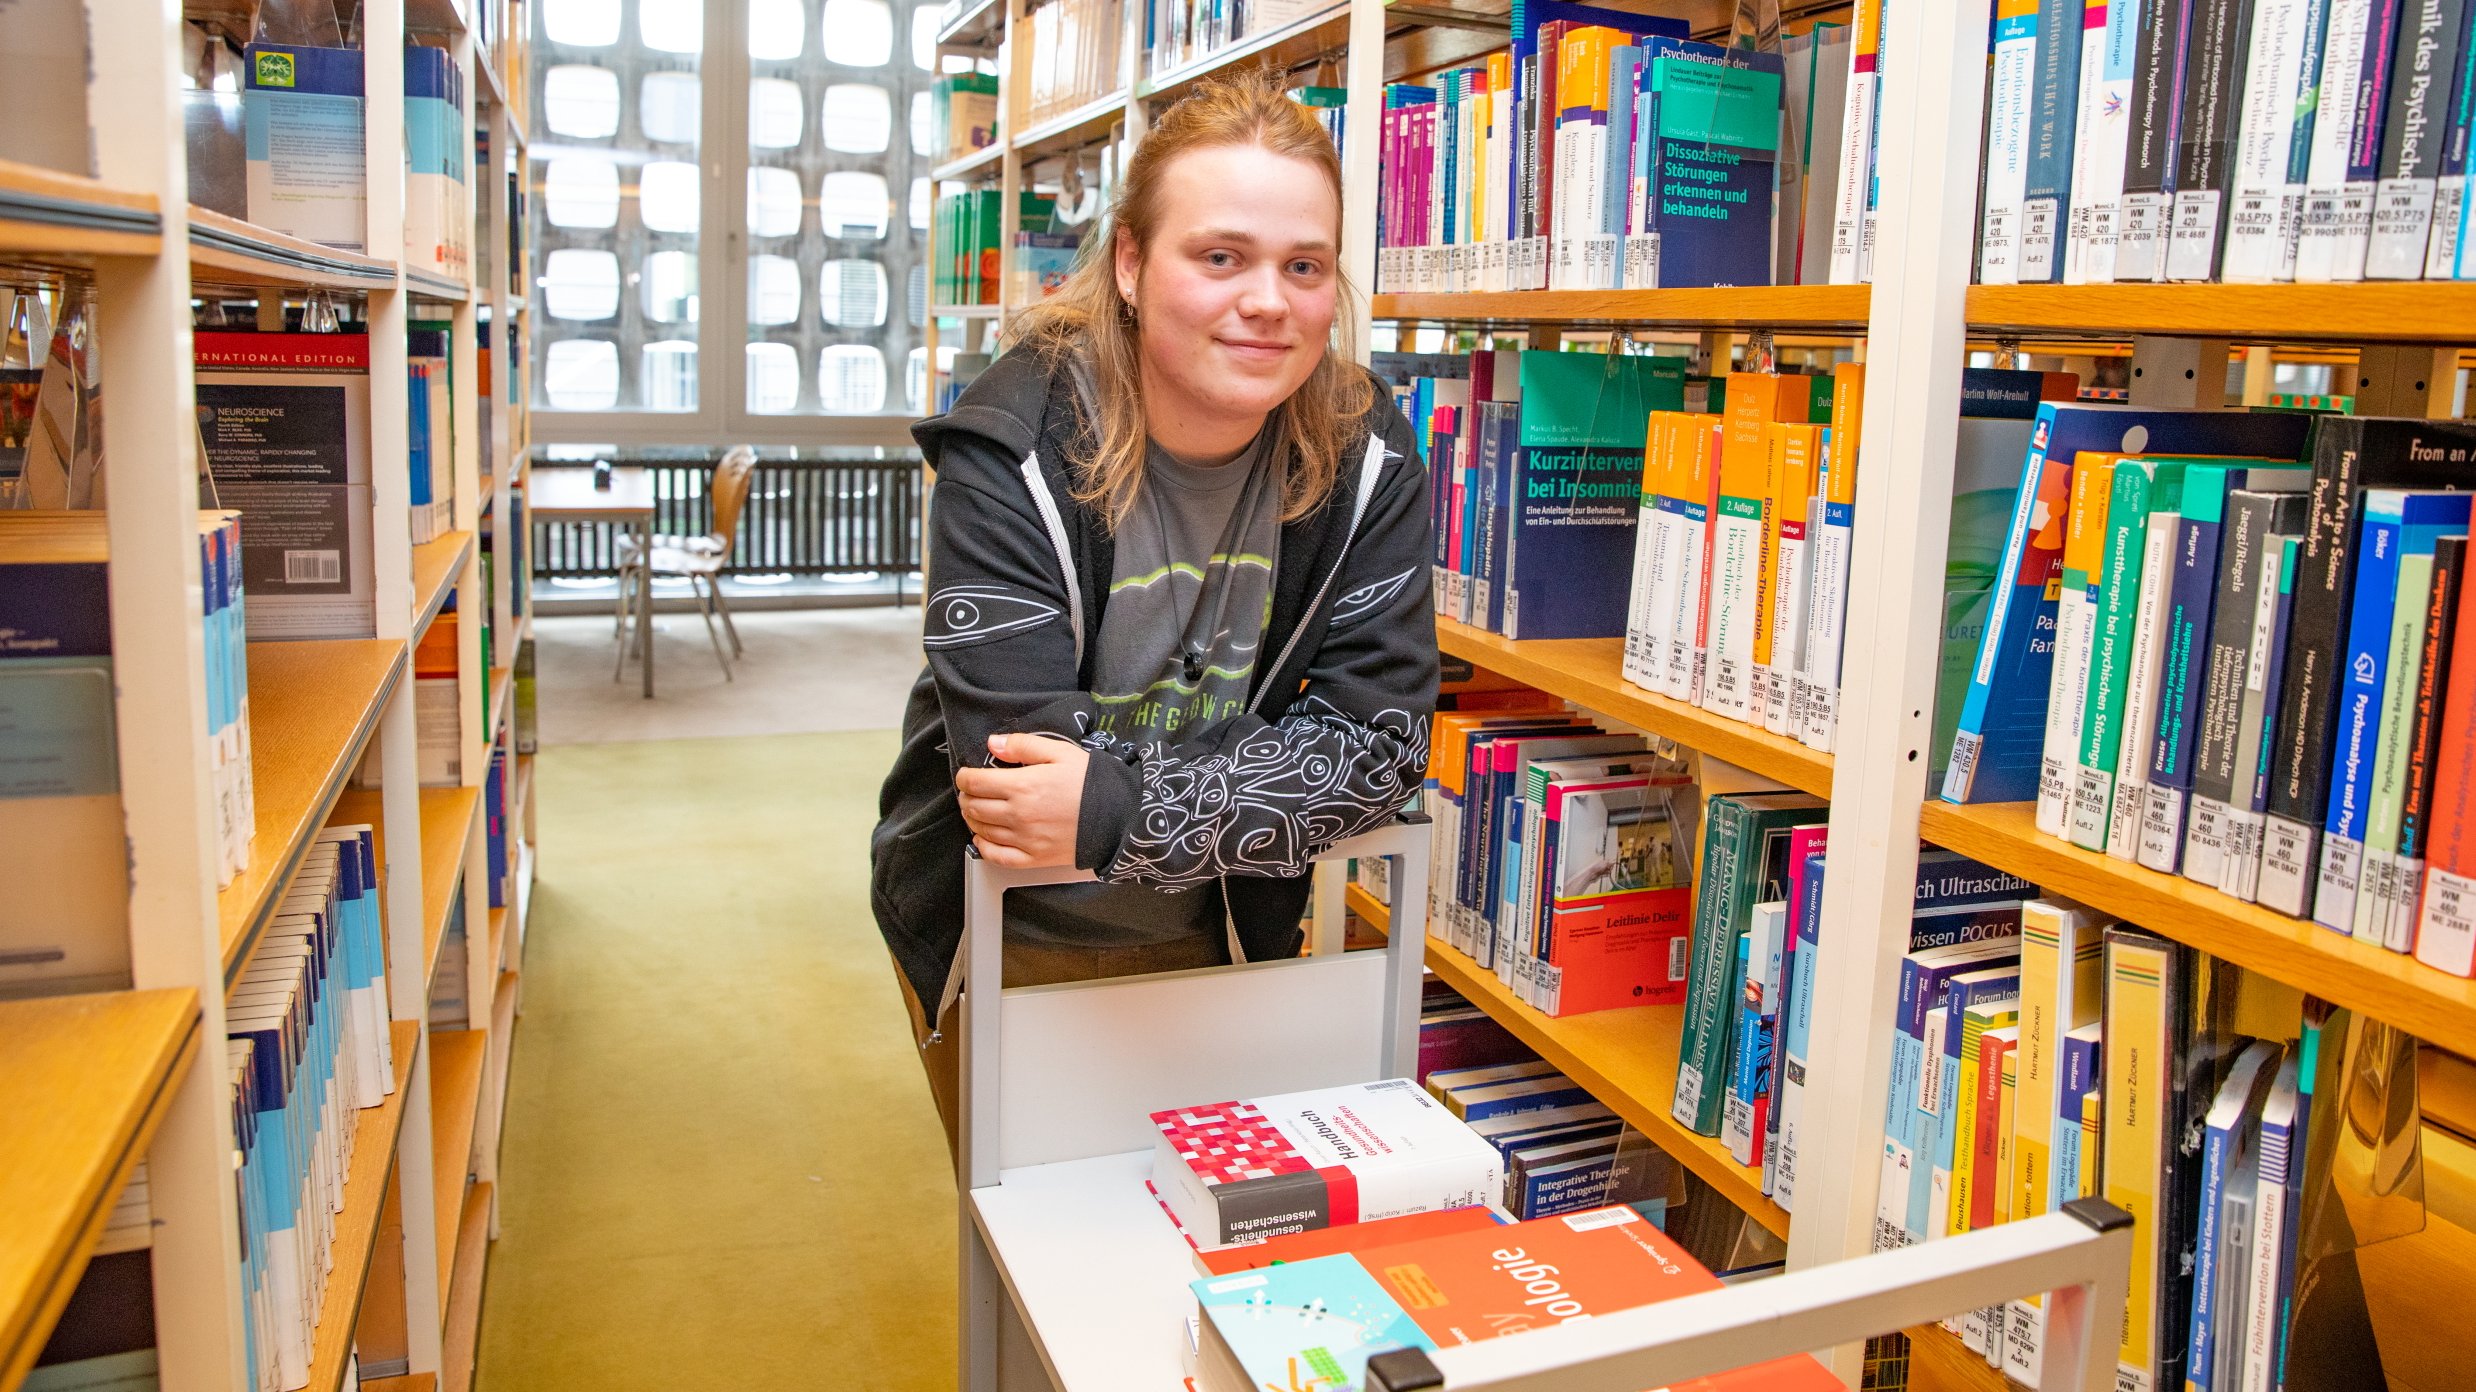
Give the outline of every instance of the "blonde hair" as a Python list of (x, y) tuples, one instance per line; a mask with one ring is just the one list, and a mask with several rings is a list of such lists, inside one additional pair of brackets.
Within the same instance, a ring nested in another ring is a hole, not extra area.
[[(1334, 143), (1314, 116), (1280, 87), (1277, 73), (1262, 69), (1204, 83), (1168, 109), (1146, 133), (1123, 173), (1101, 235), (1087, 241), (1080, 259), (1060, 291), (1025, 313), (1006, 335), (1008, 344), (1060, 359), (1079, 353), (1089, 366), (1095, 393), (1082, 427), (1093, 445), (1072, 478), (1075, 498), (1102, 511), (1113, 530), (1131, 507), (1142, 475), (1148, 439), (1140, 378), (1140, 346), (1137, 319), (1115, 283), (1113, 247), (1119, 233), (1133, 237), (1139, 256), (1148, 253), (1159, 224), (1162, 181), (1170, 164), (1191, 151), (1249, 144), (1311, 165), (1328, 180), (1339, 206), (1344, 180)], [(1356, 289), (1338, 271), (1340, 312), (1321, 361), (1267, 422), (1287, 449), (1282, 518), (1285, 522), (1312, 513), (1329, 497), (1360, 421), (1374, 406), (1373, 382), (1354, 362), (1348, 307)]]

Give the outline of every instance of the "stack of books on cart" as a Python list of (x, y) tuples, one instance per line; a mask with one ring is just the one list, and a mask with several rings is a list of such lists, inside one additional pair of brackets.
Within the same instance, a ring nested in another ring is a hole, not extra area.
[[(1291, 1386), (1361, 1387), (1368, 1357), (1401, 1348), (1427, 1350), (1506, 1337), (1720, 1287), (1721, 1281), (1667, 1230), (1666, 1196), (1611, 1202), (1607, 1195), (1645, 1192), (1617, 1170), (1555, 1212), (1522, 1219), (1500, 1207), (1515, 1121), (1538, 1133), (1620, 1129), (1612, 1118), (1584, 1119), (1588, 1096), (1551, 1071), (1514, 1066), (1429, 1075), (1426, 1088), (1408, 1078), (1158, 1112), (1152, 1188), (1196, 1252), (1196, 1312), (1184, 1344), (1192, 1382), (1203, 1392)], [(1838, 1386), (1814, 1359), (1800, 1355), (1679, 1386), (1697, 1389), (1825, 1389)]]

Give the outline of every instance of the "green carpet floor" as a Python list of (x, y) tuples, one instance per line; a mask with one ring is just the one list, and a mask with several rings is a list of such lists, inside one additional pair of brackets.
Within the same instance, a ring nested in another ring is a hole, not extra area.
[(559, 746), (541, 753), (535, 782), (540, 856), (502, 1154), (501, 1231), (489, 1268), (478, 1379), (482, 1392), (667, 1392), (828, 1387), (909, 1392), (953, 1387), (955, 1234), (951, 1169), (886, 957), (868, 911), (866, 850), (877, 786), (896, 746), (893, 732)]

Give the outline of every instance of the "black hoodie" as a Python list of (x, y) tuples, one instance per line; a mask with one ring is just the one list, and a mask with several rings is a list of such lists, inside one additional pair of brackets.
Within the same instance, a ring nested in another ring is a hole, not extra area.
[(1178, 890), (1220, 880), (1240, 961), (1296, 954), (1312, 854), (1384, 823), (1421, 786), (1439, 673), (1431, 606), (1427, 476), (1409, 428), (1383, 387), (1325, 503), (1281, 528), (1273, 604), (1247, 711), (1186, 742), (1148, 748), (1096, 732), (1090, 661), (1114, 565), (1107, 519), (1073, 499), (1070, 476), (1090, 446), (1068, 370), (1038, 351), (1015, 350), (993, 362), (950, 412), (913, 428), (937, 482), (932, 504), (924, 640), (928, 663), (906, 706), (901, 750), (880, 794), (880, 822), (872, 836), (872, 904), (886, 942), (933, 1025), (960, 986), (965, 828), (952, 781), (960, 766), (991, 764), (985, 744), (991, 733), (1049, 732), (1089, 749), (1074, 863), (1106, 880)]

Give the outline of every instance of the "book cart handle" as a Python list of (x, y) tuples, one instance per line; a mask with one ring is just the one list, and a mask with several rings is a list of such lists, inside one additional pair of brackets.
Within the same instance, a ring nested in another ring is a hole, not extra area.
[[(965, 989), (962, 1002), (962, 1113), (958, 1143), (965, 1162), (965, 1188), (981, 1188), (1000, 1183), (999, 1132), (1002, 1100), (1001, 999), (1003, 993), (1002, 900), (1006, 892), (1027, 887), (1094, 880), (1092, 872), (1073, 868), (1009, 869), (990, 864), (967, 846), (965, 857)], [(1395, 905), (1382, 1005), (1382, 1076), (1404, 1076), (1415, 1064), (1420, 983), (1424, 963), (1431, 826), (1423, 813), (1402, 813), (1389, 825), (1337, 843), (1312, 859), (1318, 862), (1375, 857), (1390, 859)]]
[(2045, 1327), (2037, 1386), (2048, 1392), (2112, 1392), (2133, 1240), (2133, 1217), (2101, 1199), (2082, 1198), (2046, 1215), (1500, 1339), (1428, 1352), (1406, 1349), (1369, 1359), (1366, 1392), (1638, 1392), (1927, 1323), (1956, 1313), (2045, 1292)]

